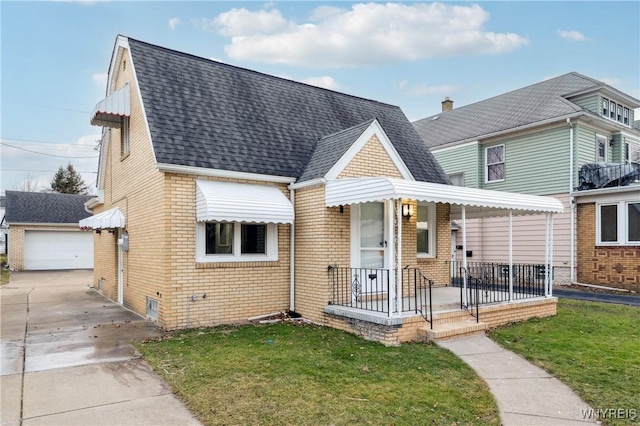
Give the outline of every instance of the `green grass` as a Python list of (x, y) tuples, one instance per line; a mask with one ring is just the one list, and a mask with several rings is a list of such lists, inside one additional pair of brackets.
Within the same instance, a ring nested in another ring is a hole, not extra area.
[(626, 306), (559, 299), (557, 316), (543, 319), (535, 319), (494, 330), (489, 336), (506, 348), (520, 354), (530, 361), (543, 368), (569, 386), (595, 409), (617, 409), (630, 410), (625, 416), (635, 413), (638, 417), (634, 419), (603, 419), (606, 424), (623, 425), (637, 424), (640, 420), (640, 308)]
[(485, 383), (478, 378), (472, 370), (452, 354), (434, 345), (420, 344), (406, 344), (399, 347), (386, 347), (334, 329), (309, 325), (285, 324), (259, 326), (221, 327), (172, 333), (164, 340), (136, 344), (144, 357), (203, 423), (210, 425), (221, 424), (334, 425), (369, 424), (406, 425), (429, 424), (499, 424), (499, 416), (496, 404)]
[(0, 285), (4, 285), (8, 283), (10, 279), (10, 270), (6, 267), (5, 266), (7, 262), (7, 256), (6, 254), (2, 254), (1, 256), (0, 254)]

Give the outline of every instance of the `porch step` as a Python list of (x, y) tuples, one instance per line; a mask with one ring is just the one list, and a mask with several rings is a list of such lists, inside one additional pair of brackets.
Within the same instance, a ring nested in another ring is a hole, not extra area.
[(465, 336), (484, 332), (487, 328), (487, 324), (483, 322), (476, 322), (475, 319), (466, 319), (462, 321), (442, 323), (435, 323), (433, 330), (428, 325), (421, 329), (421, 333), (427, 341), (441, 340)]

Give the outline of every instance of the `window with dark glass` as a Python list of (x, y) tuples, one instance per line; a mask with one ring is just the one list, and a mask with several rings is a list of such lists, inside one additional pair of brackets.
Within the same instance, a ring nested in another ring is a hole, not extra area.
[(606, 157), (607, 139), (606, 137), (600, 135), (596, 135), (596, 144), (597, 142), (596, 151), (596, 161), (602, 162), (606, 161)]
[(628, 125), (629, 125), (630, 112), (629, 108), (627, 108), (625, 107), (624, 109), (623, 124)]
[(489, 181), (504, 180), (505, 176), (504, 151), (505, 148), (503, 144), (499, 146), (491, 147), (486, 149), (486, 180)]
[(264, 224), (241, 224), (241, 254), (266, 254), (266, 242), (267, 226)]
[(608, 114), (609, 102), (607, 99), (603, 99), (602, 108), (602, 114), (604, 117), (608, 117)]
[(604, 205), (600, 207), (600, 242), (618, 242), (618, 205)]
[(205, 224), (205, 237), (206, 245), (205, 252), (207, 255), (216, 254), (233, 254), (234, 223), (226, 223), (210, 222)]
[(616, 105), (615, 103), (611, 101), (609, 106), (610, 108), (609, 118), (615, 120), (616, 114)]
[(628, 226), (627, 237), (627, 242), (632, 243), (640, 243), (640, 202), (635, 203), (627, 203), (627, 222)]
[(617, 105), (617, 120), (618, 122), (622, 122), (623, 113), (623, 109), (621, 105)]
[(429, 254), (430, 252), (429, 230), (430, 226), (429, 215), (429, 206), (419, 205), (417, 207), (417, 253)]

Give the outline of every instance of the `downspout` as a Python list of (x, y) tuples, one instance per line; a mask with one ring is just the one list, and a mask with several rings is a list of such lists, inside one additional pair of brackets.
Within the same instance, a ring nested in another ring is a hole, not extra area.
[[(290, 311), (295, 313), (295, 216), (293, 221), (290, 226)], [(294, 208), (294, 216), (295, 214), (295, 190), (290, 188), (290, 201)]]
[(570, 154), (569, 152), (570, 168), (569, 191), (570, 213), (570, 283), (576, 283), (575, 274), (575, 200), (573, 195), (574, 181), (574, 146), (573, 125), (568, 117), (566, 121), (570, 128), (569, 132)]

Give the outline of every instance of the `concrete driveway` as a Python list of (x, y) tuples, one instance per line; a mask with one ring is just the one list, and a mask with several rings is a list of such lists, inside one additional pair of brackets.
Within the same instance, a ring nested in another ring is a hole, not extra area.
[(1, 325), (0, 390), (0, 425), (173, 425), (200, 424), (163, 382), (140, 357), (130, 342), (160, 335), (160, 331), (151, 323), (102, 296), (88, 286), (92, 281), (92, 271), (61, 271), (57, 272), (12, 272), (10, 283), (0, 288)]

